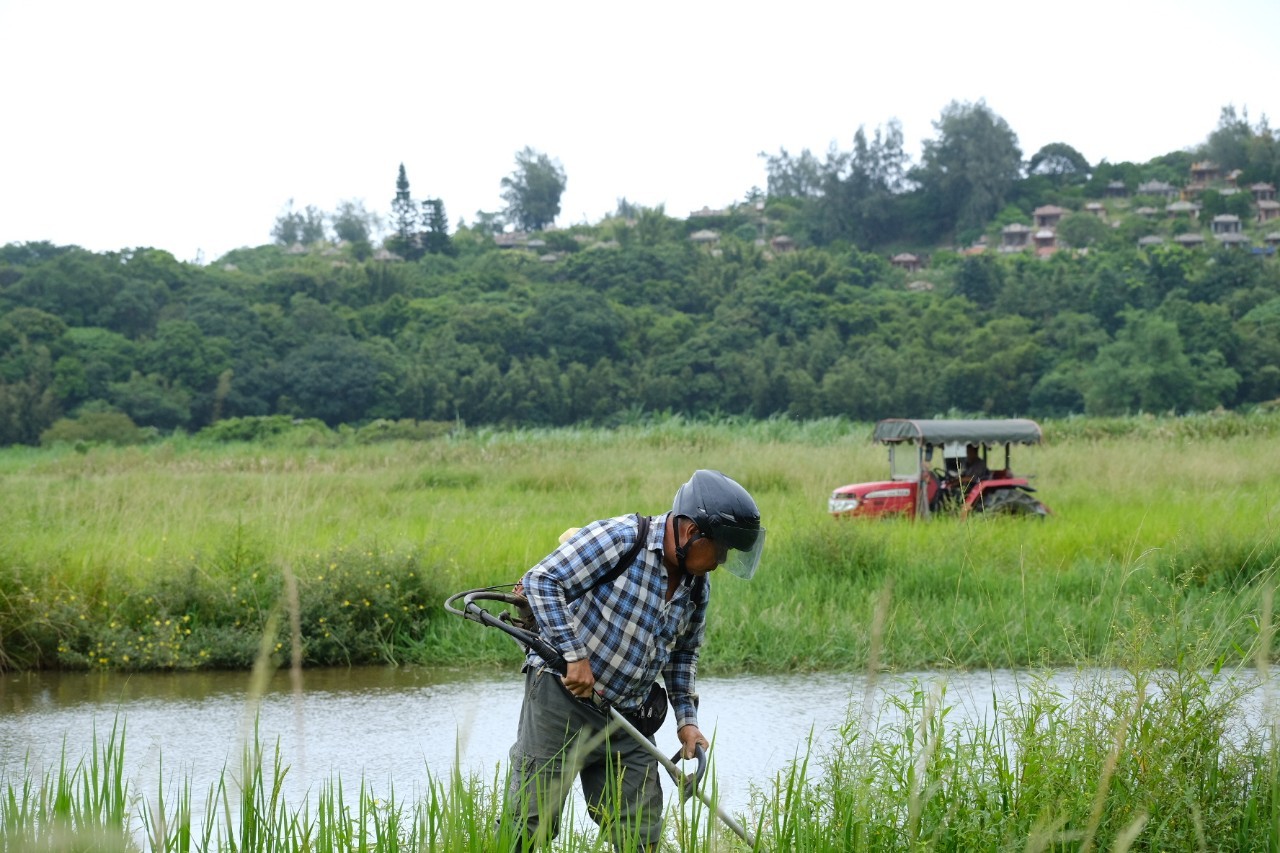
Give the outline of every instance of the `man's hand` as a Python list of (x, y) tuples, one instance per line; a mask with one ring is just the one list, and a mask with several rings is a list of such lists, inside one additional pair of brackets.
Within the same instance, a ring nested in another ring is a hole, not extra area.
[(705, 751), (711, 746), (696, 725), (687, 724), (679, 728), (677, 733), (682, 745), (682, 755), (684, 759), (692, 759), (695, 755), (696, 746), (701, 745)]
[(589, 659), (584, 658), (576, 661), (568, 662), (566, 672), (562, 679), (564, 684), (571, 694), (579, 698), (588, 699), (592, 697), (594, 686), (594, 676), (590, 666)]

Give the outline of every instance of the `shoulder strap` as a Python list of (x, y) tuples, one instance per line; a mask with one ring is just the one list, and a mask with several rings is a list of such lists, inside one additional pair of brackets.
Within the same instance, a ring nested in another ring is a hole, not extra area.
[(604, 584), (611, 584), (631, 566), (647, 541), (649, 529), (649, 516), (642, 514), (636, 514), (638, 521), (638, 530), (636, 542), (619, 560), (612, 568), (578, 596), (569, 600), (574, 600)]

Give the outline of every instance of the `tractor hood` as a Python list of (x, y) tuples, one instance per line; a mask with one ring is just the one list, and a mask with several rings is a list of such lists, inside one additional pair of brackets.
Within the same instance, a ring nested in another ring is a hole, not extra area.
[(881, 481), (850, 484), (839, 487), (833, 491), (833, 496), (846, 496), (864, 498), (871, 494), (888, 490), (898, 490), (909, 488), (909, 484), (897, 481), (887, 480)]
[(917, 490), (916, 483), (910, 482), (889, 480), (845, 485), (834, 490), (828, 500), (828, 509), (831, 514), (839, 516), (853, 516), (884, 515), (894, 513), (904, 513), (913, 504)]

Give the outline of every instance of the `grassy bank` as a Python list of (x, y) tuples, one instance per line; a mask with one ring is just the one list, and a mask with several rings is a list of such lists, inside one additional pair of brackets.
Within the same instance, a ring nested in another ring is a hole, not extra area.
[(1045, 422), (1046, 446), (1015, 452), (1015, 469), (1032, 477), (1055, 516), (1047, 522), (839, 523), (825, 515), (825, 499), (835, 485), (885, 476), (885, 451), (869, 443), (869, 425), (838, 422), (687, 423), (671, 420), (610, 430), (464, 431), (427, 441), (362, 443), (344, 434), (281, 436), (265, 444), (219, 444), (181, 437), (142, 447), (0, 451), (0, 667), (176, 668), (249, 666), (263, 644), (283, 662), (296, 652), (305, 663), (415, 662), (461, 666), (512, 660), (509, 640), (445, 616), (438, 605), (451, 591), (513, 580), (549, 549), (563, 529), (600, 516), (667, 509), (675, 489), (695, 467), (717, 467), (740, 479), (758, 499), (769, 533), (765, 564), (750, 584), (719, 576), (704, 671), (1008, 666), (1121, 661), (1168, 665), (1193, 641), (1231, 658), (1256, 640), (1259, 599), (1271, 589), (1278, 560), (1275, 450), (1280, 433), (1280, 414)]

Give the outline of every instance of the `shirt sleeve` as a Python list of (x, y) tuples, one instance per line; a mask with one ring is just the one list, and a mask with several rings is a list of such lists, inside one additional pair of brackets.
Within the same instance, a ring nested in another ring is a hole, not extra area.
[(588, 651), (580, 635), (568, 601), (580, 597), (600, 577), (608, 573), (635, 541), (638, 531), (635, 525), (627, 525), (623, 519), (610, 519), (590, 523), (579, 530), (526, 573), (523, 579), (525, 593), (538, 624), (542, 638), (559, 651), (568, 663), (588, 657)]
[(705, 633), (706, 615), (710, 592), (710, 581), (704, 577), (700, 582), (695, 582), (691, 594), (694, 598), (693, 609), (688, 626), (676, 639), (676, 643), (664, 672), (664, 679), (672, 708), (675, 713), (677, 729), (688, 724), (698, 725), (698, 695), (696, 691), (696, 672), (699, 652)]

